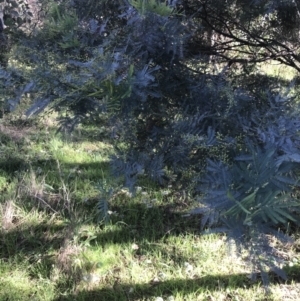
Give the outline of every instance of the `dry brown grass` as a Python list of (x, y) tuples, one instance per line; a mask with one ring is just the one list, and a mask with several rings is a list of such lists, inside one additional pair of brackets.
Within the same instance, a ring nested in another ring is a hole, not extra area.
[(37, 207), (54, 213), (58, 213), (57, 210), (61, 207), (60, 203), (61, 203), (63, 197), (58, 193), (53, 193), (46, 191), (45, 180), (45, 175), (38, 177), (32, 170), (28, 177), (23, 178), (18, 185), (18, 198), (25, 198), (33, 200), (36, 203)]
[(61, 247), (56, 258), (56, 265), (57, 267), (60, 271), (69, 275), (74, 275), (74, 269), (75, 271), (74, 262), (74, 258), (79, 255), (81, 251), (81, 247), (75, 245), (68, 241)]
[(37, 130), (33, 127), (23, 127), (8, 125), (0, 124), (0, 133), (6, 136), (11, 138), (13, 141), (18, 142), (26, 138), (30, 135), (34, 133)]
[(0, 203), (0, 213), (2, 228), (2, 230), (7, 231), (8, 231), (14, 227), (15, 226), (14, 222), (15, 212), (15, 207), (13, 201), (9, 200), (2, 205)]

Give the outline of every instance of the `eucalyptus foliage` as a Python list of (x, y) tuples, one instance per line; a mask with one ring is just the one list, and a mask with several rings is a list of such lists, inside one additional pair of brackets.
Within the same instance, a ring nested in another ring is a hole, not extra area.
[[(21, 61), (25, 61), (31, 72), (27, 82), (17, 90), (9, 102), (13, 107), (20, 101), (24, 93), (30, 92), (34, 100), (27, 112), (28, 116), (39, 113), (47, 108), (60, 112), (62, 129), (72, 130), (79, 123), (89, 119), (99, 125), (104, 115), (108, 121), (106, 125), (115, 145), (115, 155), (111, 158), (112, 172), (117, 177), (124, 177), (124, 183), (134, 192), (138, 179), (147, 177), (162, 185), (173, 184), (177, 189), (188, 188), (202, 205), (193, 212), (201, 215), (202, 229), (218, 224), (224, 226), (220, 229), (248, 248), (255, 272), (258, 268), (265, 277), (268, 266), (284, 278), (283, 273), (277, 268), (276, 251), (269, 243), (268, 234), (275, 234), (279, 238), (285, 237), (273, 230), (292, 222), (297, 222), (299, 200), (292, 196), (298, 184), (296, 176), (300, 160), (299, 147), (299, 107), (293, 93), (296, 83), (288, 84), (286, 89), (282, 89), (275, 78), (264, 82), (255, 70), (255, 63), (273, 59), (298, 69), (297, 47), (294, 48), (295, 36), (288, 36), (286, 40), (274, 30), (272, 20), (284, 31), (287, 24), (280, 21), (287, 17), (282, 12), (284, 5), (282, 1), (182, 1), (90, 1), (74, 0), (54, 4), (45, 17), (42, 28), (32, 36), (27, 38), (14, 54)], [(2, 86), (13, 86), (13, 69), (1, 70)], [(237, 81), (233, 68), (236, 63), (243, 69)], [(99, 201), (99, 212), (107, 212), (107, 201)], [(292, 30), (299, 20), (295, 17), (294, 23), (290, 24)], [(291, 14), (289, 4), (286, 13)], [(239, 14), (245, 7), (249, 9)]]

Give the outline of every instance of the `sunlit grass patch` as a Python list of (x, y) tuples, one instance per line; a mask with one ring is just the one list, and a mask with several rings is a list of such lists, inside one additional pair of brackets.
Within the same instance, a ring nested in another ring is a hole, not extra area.
[(261, 63), (259, 66), (259, 71), (268, 76), (279, 78), (286, 80), (292, 80), (297, 74), (297, 73), (294, 68), (281, 64), (275, 61), (269, 61), (266, 63)]
[(27, 266), (22, 267), (14, 265), (7, 265), (5, 270), (5, 264), (0, 262), (0, 269), (1, 273), (0, 278), (1, 287), (0, 292), (0, 300), (23, 301), (42, 300), (49, 301), (54, 299), (55, 293), (55, 285), (46, 279), (33, 279), (29, 276)]

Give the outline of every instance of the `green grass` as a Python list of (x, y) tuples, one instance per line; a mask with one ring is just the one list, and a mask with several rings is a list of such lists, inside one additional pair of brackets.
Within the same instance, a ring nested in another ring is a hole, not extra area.
[(274, 61), (269, 61), (266, 63), (261, 63), (259, 67), (260, 71), (261, 72), (265, 75), (273, 77), (280, 78), (283, 80), (291, 81), (296, 75), (297, 77), (297, 73), (294, 68), (286, 66), (287, 65), (279, 64), (278, 62)]
[[(146, 182), (134, 198), (125, 190), (117, 189), (120, 183), (109, 175), (109, 155), (113, 152), (110, 144), (95, 138), (95, 130), (90, 137), (87, 130), (84, 136), (77, 135), (65, 141), (61, 135), (54, 135), (55, 126), (45, 131), (41, 123), (21, 125), (3, 120), (0, 135), (0, 219), (1, 223), (0, 238), (0, 301), (29, 300), (57, 301), (78, 300), (207, 300), (279, 300), (299, 300), (299, 263), (297, 250), (289, 246), (283, 246), (282, 252), (291, 266), (287, 269), (290, 277), (286, 284), (271, 275), (271, 294), (267, 296), (260, 280), (253, 282), (249, 279), (250, 268), (240, 258), (229, 256), (224, 235), (202, 235), (199, 231), (199, 218), (186, 214), (195, 204), (192, 199), (187, 197), (185, 192), (162, 189)], [(108, 199), (109, 219), (106, 224), (97, 222), (99, 215), (97, 207), (102, 192), (97, 188), (102, 180), (106, 189), (115, 188), (115, 193)]]

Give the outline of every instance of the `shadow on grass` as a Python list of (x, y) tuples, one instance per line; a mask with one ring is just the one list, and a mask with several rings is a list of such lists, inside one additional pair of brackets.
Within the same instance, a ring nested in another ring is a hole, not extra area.
[[(237, 274), (235, 275), (211, 275), (202, 277), (198, 277), (194, 279), (178, 279), (166, 280), (154, 283), (136, 284), (136, 285), (128, 283), (119, 283), (115, 282), (110, 288), (105, 287), (101, 289), (101, 285), (80, 292), (76, 294), (70, 294), (66, 296), (57, 297), (54, 301), (82, 301), (87, 300), (94, 301), (99, 300), (112, 301), (155, 300), (152, 298), (159, 297), (168, 298), (168, 296), (174, 296), (178, 295), (183, 297), (193, 294), (196, 300), (199, 295), (205, 296), (209, 298), (210, 293), (217, 291), (233, 290), (240, 288), (246, 289), (256, 284), (247, 278), (248, 274)], [(228, 294), (226, 300), (231, 300), (235, 296)]]
[[(10, 155), (0, 158), (0, 171), (2, 175), (12, 180), (22, 173), (27, 172), (32, 169), (35, 173), (37, 169), (46, 172), (46, 178), (58, 185), (60, 184), (58, 174), (59, 173), (57, 161), (51, 158), (49, 159), (41, 159), (37, 158), (35, 161), (29, 162), (22, 158), (17, 156)], [(75, 176), (79, 179), (88, 179), (96, 182), (103, 178), (103, 174), (108, 174), (109, 166), (109, 162), (100, 162), (82, 163), (61, 163), (59, 167), (61, 172), (67, 176), (63, 179), (67, 182), (69, 176), (73, 177)], [(40, 172), (36, 173), (39, 174)]]
[(25, 258), (24, 259), (30, 259), (29, 257), (33, 256), (33, 258), (35, 254), (46, 254), (49, 249), (54, 250), (58, 249), (62, 246), (65, 239), (65, 231), (64, 231), (67, 227), (63, 225), (48, 225), (45, 223), (34, 225), (28, 224), (22, 225), (22, 230), (17, 227), (7, 231), (3, 230), (0, 233), (0, 256), (3, 261), (15, 258), (18, 258), (21, 253)]
[[(178, 211), (175, 211), (177, 204), (171, 204), (157, 205), (147, 209), (147, 204), (128, 204), (116, 205), (112, 204), (109, 208), (118, 215), (111, 219), (112, 223), (119, 224), (120, 225), (121, 232), (106, 230), (98, 236), (96, 240), (104, 244), (109, 242), (120, 244), (134, 241), (141, 241), (145, 240), (150, 241), (154, 241), (171, 236), (176, 236), (184, 234), (191, 234), (195, 233), (200, 234), (200, 221), (198, 216), (183, 217), (182, 213)], [(108, 226), (107, 229), (111, 229)]]
[[(32, 143), (35, 143), (47, 146), (48, 141), (56, 134), (53, 133), (56, 129), (50, 129), (51, 134), (47, 134), (35, 127), (27, 126), (20, 127), (12, 125), (4, 126), (0, 125), (0, 144), (2, 145), (0, 163), (0, 171), (7, 176), (14, 176), (15, 172), (19, 172), (27, 169), (31, 166), (48, 167), (55, 167), (56, 165), (55, 160), (51, 159), (40, 159), (39, 153), (31, 153)], [(98, 129), (93, 128), (89, 134), (89, 129), (83, 131), (85, 132), (79, 135), (75, 133), (65, 137), (61, 134), (56, 135), (63, 141), (68, 141), (72, 143), (80, 142), (99, 142), (103, 140), (109, 144), (109, 139), (101, 139), (101, 135), (96, 137), (94, 132)], [(87, 151), (91, 156), (102, 154), (107, 155), (108, 150), (104, 150), (97, 146), (94, 146), (94, 150), (89, 150), (87, 146)], [(70, 167), (79, 165), (75, 163), (70, 165)], [(83, 163), (82, 168), (86, 167)]]
[[(84, 244), (86, 241), (92, 245), (122, 244), (133, 243), (139, 244), (139, 248), (134, 255), (141, 256), (148, 254), (152, 249), (159, 249), (161, 254), (171, 259), (177, 263), (182, 263), (191, 259), (179, 252), (174, 252), (171, 246), (162, 247), (155, 243), (169, 237), (199, 232), (199, 222), (193, 218), (183, 218), (179, 210), (180, 204), (167, 204), (155, 206), (148, 208), (146, 204), (131, 204), (131, 200), (125, 199), (122, 204), (111, 204), (110, 211), (117, 211), (118, 217), (112, 217), (112, 225), (98, 231), (93, 240), (89, 242), (90, 237), (81, 235), (78, 240)], [(90, 288), (86, 291), (57, 298), (55, 301), (80, 300), (140, 300), (146, 297), (166, 296), (178, 294), (185, 295), (208, 290), (213, 291), (228, 287), (243, 288), (251, 285), (245, 273), (235, 275), (211, 275), (194, 279), (183, 279), (168, 280), (155, 283), (133, 285), (129, 283), (111, 283), (112, 288)], [(2, 259), (7, 260), (13, 258), (15, 262), (27, 260), (33, 268), (32, 278), (41, 276), (33, 271), (35, 266), (43, 264), (44, 278), (49, 278), (55, 258), (49, 256), (49, 252), (56, 252), (62, 247), (68, 227), (64, 225), (55, 225), (39, 224), (21, 228), (16, 228), (9, 232), (0, 232), (0, 255)], [(93, 162), (91, 163), (64, 163), (60, 166), (65, 174), (76, 167), (81, 172), (75, 175), (79, 180), (87, 178), (92, 181), (97, 181), (103, 174), (101, 169), (107, 169), (107, 163)], [(27, 162), (20, 158), (11, 156), (0, 161), (0, 167), (13, 175), (18, 171), (28, 167)], [(47, 160), (41, 159), (32, 163), (31, 167), (41, 167), (48, 171), (48, 178), (55, 180), (57, 176), (56, 161), (52, 159)], [(86, 210), (86, 215), (97, 207), (97, 199), (84, 209), (81, 208), (81, 213)], [(129, 294), (130, 288), (134, 289), (133, 293)], [(84, 206), (82, 202), (79, 206)], [(8, 295), (7, 300), (11, 300)]]
[[(171, 236), (176, 236), (195, 233), (198, 233), (198, 221), (194, 218), (183, 218), (181, 214), (176, 212), (170, 212), (171, 204), (162, 205), (148, 209), (146, 205), (138, 204), (125, 204), (121, 206), (112, 206), (111, 210), (117, 210), (123, 218), (115, 217), (108, 226), (96, 225), (97, 215), (93, 219), (89, 214), (92, 208), (96, 208), (96, 203), (87, 205), (80, 203), (77, 207), (81, 215), (86, 217), (87, 223), (83, 217), (73, 223), (66, 223), (56, 224), (44, 222), (37, 224), (24, 223), (20, 220), (14, 220), (15, 225), (10, 231), (0, 230), (0, 258), (5, 259), (16, 257), (20, 254), (24, 255), (37, 253), (46, 254), (50, 249), (54, 251), (60, 248), (66, 238), (65, 234), (73, 231), (73, 236), (77, 235), (76, 239), (79, 243), (86, 244), (87, 242), (92, 246), (99, 245), (124, 244), (137, 243), (141, 247), (136, 253), (137, 257), (148, 252), (150, 247), (160, 248), (159, 244), (155, 245), (157, 241), (166, 239)], [(96, 228), (96, 233), (91, 241), (88, 233), (83, 232), (79, 234), (76, 232), (79, 227), (92, 223)], [(178, 254), (174, 253), (165, 255), (168, 256), (173, 255), (176, 262), (187, 261), (187, 258), (182, 258), (182, 255)], [(41, 208), (40, 211), (45, 211), (46, 209)], [(169, 250), (164, 251), (169, 253)]]

